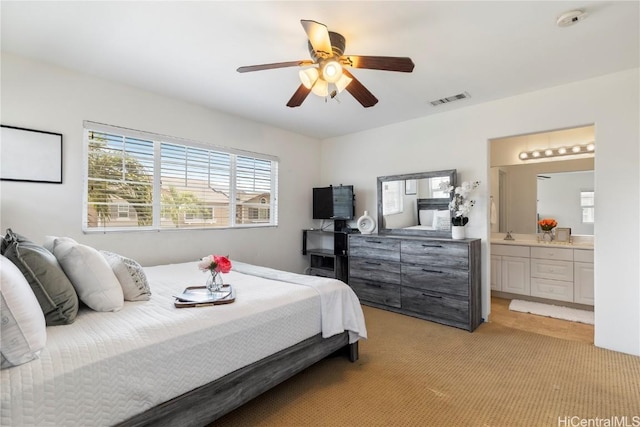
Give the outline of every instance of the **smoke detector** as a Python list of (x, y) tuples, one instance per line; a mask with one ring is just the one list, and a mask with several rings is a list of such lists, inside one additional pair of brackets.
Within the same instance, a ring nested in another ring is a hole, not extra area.
[(575, 9), (577, 10), (572, 10), (564, 13), (559, 16), (557, 20), (557, 25), (560, 27), (567, 27), (575, 24), (580, 21), (584, 20), (588, 15), (585, 11), (580, 9)]

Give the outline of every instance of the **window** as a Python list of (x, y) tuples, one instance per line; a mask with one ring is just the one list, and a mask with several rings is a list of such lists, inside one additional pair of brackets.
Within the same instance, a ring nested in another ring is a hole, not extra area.
[(447, 176), (440, 177), (433, 177), (428, 180), (430, 185), (429, 198), (450, 198), (450, 193), (442, 188), (445, 183), (448, 187), (450, 184), (450, 178)]
[(118, 219), (129, 219), (129, 205), (127, 204), (118, 204), (117, 207)]
[(382, 183), (383, 201), (384, 199), (383, 208), (383, 215), (397, 214), (403, 212), (403, 185), (404, 181), (390, 181)]
[(179, 139), (89, 122), (85, 122), (85, 141), (87, 159), (83, 230), (110, 230), (143, 229), (218, 228), (277, 225), (277, 159), (269, 156), (218, 148)]
[(595, 198), (594, 191), (580, 191), (580, 202), (582, 213), (582, 223), (588, 223), (593, 224), (595, 220)]

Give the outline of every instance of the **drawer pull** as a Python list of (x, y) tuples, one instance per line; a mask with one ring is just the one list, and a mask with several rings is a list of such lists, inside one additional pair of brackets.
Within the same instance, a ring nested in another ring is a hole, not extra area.
[(423, 268), (422, 271), (430, 273), (443, 274), (443, 272), (442, 271), (434, 270), (427, 269)]
[(384, 243), (382, 241), (374, 240), (366, 240), (366, 242), (371, 243), (380, 244)]
[(364, 262), (369, 265), (373, 265), (380, 266), (381, 264), (377, 262), (367, 261)]
[(429, 248), (442, 248), (442, 245), (432, 244), (422, 244), (422, 247)]
[(438, 295), (436, 295), (425, 293), (423, 291), (422, 295), (427, 297), (436, 298), (442, 299), (442, 296)]

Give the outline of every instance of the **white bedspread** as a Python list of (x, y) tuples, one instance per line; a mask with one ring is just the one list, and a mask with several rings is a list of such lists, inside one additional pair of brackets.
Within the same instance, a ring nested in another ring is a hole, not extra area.
[(85, 426), (114, 424), (321, 332), (325, 338), (348, 329), (351, 341), (366, 337), (366, 328), (359, 302), (349, 287), (336, 280), (299, 275), (234, 262), (234, 269), (223, 278), (236, 289), (236, 300), (233, 304), (195, 308), (175, 309), (172, 296), (186, 287), (204, 284), (205, 277), (195, 262), (145, 268), (153, 293), (150, 301), (126, 302), (122, 311), (103, 313), (83, 308), (74, 324), (47, 328), (47, 345), (38, 359), (23, 365), (1, 371), (1, 426)]
[(321, 300), (322, 324), (322, 336), (327, 338), (347, 330), (349, 334), (349, 342), (353, 343), (362, 338), (367, 339), (365, 324), (361, 306), (357, 297), (352, 289), (339, 280), (312, 276), (308, 276), (237, 262), (233, 265), (236, 271), (256, 276), (310, 287), (316, 290), (320, 296)]

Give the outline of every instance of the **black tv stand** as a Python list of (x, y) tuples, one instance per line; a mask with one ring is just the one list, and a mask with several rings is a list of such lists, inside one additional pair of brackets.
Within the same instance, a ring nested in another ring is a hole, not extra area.
[(337, 232), (346, 232), (350, 229), (347, 225), (347, 220), (334, 220), (334, 231)]
[(309, 255), (309, 266), (307, 272), (310, 275), (335, 278), (347, 283), (348, 281), (348, 247), (347, 249), (349, 229), (344, 221), (344, 226), (342, 230), (333, 230), (307, 229), (303, 230), (302, 247), (302, 255)]

